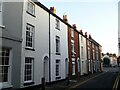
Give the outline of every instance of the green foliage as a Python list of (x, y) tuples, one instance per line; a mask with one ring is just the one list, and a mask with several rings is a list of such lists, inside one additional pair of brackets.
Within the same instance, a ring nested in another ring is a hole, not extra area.
[(106, 57), (103, 59), (103, 65), (108, 66), (110, 65), (110, 59)]

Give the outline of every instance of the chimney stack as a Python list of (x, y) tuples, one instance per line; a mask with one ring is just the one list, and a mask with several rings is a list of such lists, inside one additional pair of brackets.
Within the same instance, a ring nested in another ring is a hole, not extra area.
[(87, 39), (87, 32), (85, 32), (85, 36)]
[(81, 34), (83, 35), (83, 32), (81, 28), (80, 33)]
[(73, 28), (76, 29), (77, 29), (76, 24), (73, 24)]
[(69, 22), (68, 21), (67, 15), (63, 15), (63, 19), (65, 22)]
[(54, 13), (55, 15), (56, 13), (56, 9), (54, 7), (50, 7), (50, 11)]
[(91, 35), (89, 35), (89, 39), (92, 39)]

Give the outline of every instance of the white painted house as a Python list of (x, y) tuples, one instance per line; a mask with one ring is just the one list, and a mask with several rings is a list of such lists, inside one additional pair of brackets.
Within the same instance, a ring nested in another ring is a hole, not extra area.
[[(50, 14), (50, 48), (51, 46), (50, 54), (51, 52), (50, 58), (51, 56), (50, 60), (51, 64), (50, 62), (51, 74), (51, 82), (64, 79), (67, 77), (68, 71), (68, 30), (67, 25), (63, 22), (64, 21), (60, 18), (54, 13), (55, 14)], [(55, 11), (54, 7), (51, 7), (51, 11), (54, 12), (55, 12)]]
[(28, 87), (28, 86), (41, 84), (41, 79), (44, 77), (47, 83), (49, 80), (49, 13), (41, 7), (40, 6), (35, 4), (33, 1), (29, 0), (24, 0), (23, 7), (23, 16), (22, 29), (22, 36), (23, 40), (22, 44), (22, 48), (21, 69), (21, 86), (19, 87)]
[[(68, 73), (68, 35), (67, 37), (68, 32), (66, 23), (59, 17), (39, 2), (36, 0), (18, 0), (13, 0), (16, 2), (4, 2), (4, 4), (0, 3), (0, 19), (4, 20), (2, 25), (2, 20), (0, 20), (0, 43), (2, 41), (3, 41), (2, 45), (2, 49), (0, 49), (0, 56), (4, 58), (4, 62), (10, 62), (8, 63), (0, 64), (0, 69), (1, 71), (1, 67), (6, 68), (7, 65), (7, 71), (9, 72), (2, 71), (4, 72), (0, 73), (0, 77), (2, 77), (2, 79), (0, 79), (0, 88), (11, 88), (9, 87), (16, 88), (23, 88), (32, 86), (39, 85), (42, 83), (42, 78), (45, 78), (45, 82), (51, 82), (61, 80), (66, 78)], [(2, 9), (2, 5), (4, 11), (3, 16), (1, 13)], [(3, 25), (3, 24), (5, 24), (5, 29)], [(2, 32), (3, 35), (1, 35)]]
[[(3, 26), (2, 19), (2, 0), (0, 0), (0, 37), (2, 37), (2, 30)], [(2, 46), (2, 38), (0, 38), (0, 47)], [(2, 48), (0, 48), (0, 49), (1, 49)]]
[(87, 68), (87, 58), (86, 45), (86, 40), (85, 36), (84, 36), (82, 31), (79, 32), (82, 34), (79, 34), (79, 41), (80, 55), (80, 61), (81, 71), (81, 75), (87, 74), (88, 73)]

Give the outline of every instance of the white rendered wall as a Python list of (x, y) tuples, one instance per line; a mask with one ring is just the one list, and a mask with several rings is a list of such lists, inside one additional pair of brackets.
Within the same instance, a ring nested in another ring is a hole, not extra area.
[[(43, 67), (44, 63), (43, 65), (44, 61), (44, 57), (47, 56), (49, 57), (49, 15), (46, 11), (39, 7), (40, 6), (35, 5), (35, 17), (32, 16), (27, 13), (26, 14), (27, 8), (27, 3), (24, 3), (23, 14), (23, 33), (22, 31), (23, 35), (22, 33), (23, 40), (22, 47), (22, 58), (21, 63), (22, 61), (21, 70), (21, 87), (25, 87), (23, 86), (24, 80), (24, 68), (25, 64), (24, 66), (25, 57), (33, 57), (34, 59), (34, 73), (33, 77), (35, 84), (33, 85), (37, 85), (41, 84), (41, 79), (43, 76), (43, 71), (44, 67), (43, 69), (44, 65)], [(35, 51), (27, 50), (25, 48), (26, 46), (25, 45), (26, 41), (25, 43), (26, 33), (26, 23), (27, 23), (31, 24), (35, 26), (35, 46), (34, 44), (35, 48), (34, 46)]]
[[(86, 46), (86, 38), (85, 37), (81, 35), (79, 33), (79, 41), (80, 45), (79, 43), (80, 48), (79, 46), (80, 50), (80, 62), (81, 66), (80, 64), (81, 68), (81, 75), (87, 74), (88, 73), (87, 70), (87, 59)], [(83, 46), (83, 59), (82, 57), (81, 50), (81, 46)], [(83, 42), (81, 42), (81, 36), (82, 36), (83, 40)]]
[[(2, 37), (2, 25), (3, 27), (2, 22), (2, 0), (0, 0), (1, 5), (0, 16), (0, 37)], [(0, 47), (2, 47), (2, 38), (0, 38)]]
[[(56, 59), (59, 59), (60, 61), (60, 75), (61, 79), (59, 80), (64, 79), (66, 78), (66, 74), (65, 70), (66, 72), (65, 67), (65, 59), (68, 58), (68, 34), (67, 25), (60, 21), (60, 30), (58, 30), (54, 27), (56, 27), (56, 17), (55, 17), (52, 15), (50, 15), (50, 29), (51, 33), (50, 31), (51, 35), (51, 39), (50, 37), (51, 41), (51, 81), (56, 81), (56, 68), (55, 70), (56, 66)], [(60, 38), (60, 55), (56, 55), (56, 36), (59, 36)]]

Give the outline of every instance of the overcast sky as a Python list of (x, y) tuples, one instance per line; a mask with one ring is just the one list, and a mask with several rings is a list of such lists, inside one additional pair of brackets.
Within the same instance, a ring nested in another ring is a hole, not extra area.
[(65, 0), (50, 0), (38, 0), (47, 7), (51, 7), (51, 6), (56, 8), (56, 14), (62, 18), (63, 14), (69, 15), (68, 16), (68, 21), (72, 26), (72, 24), (76, 24), (77, 25), (77, 29), (80, 30), (81, 30), (82, 28), (83, 32), (88, 32), (88, 34), (91, 34), (92, 38), (96, 40), (96, 41), (102, 45), (102, 49), (103, 53), (108, 53), (106, 52), (114, 53), (118, 54), (118, 0)]

